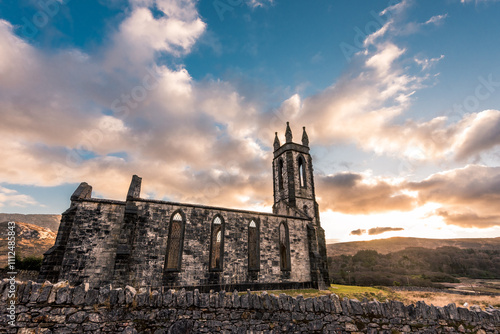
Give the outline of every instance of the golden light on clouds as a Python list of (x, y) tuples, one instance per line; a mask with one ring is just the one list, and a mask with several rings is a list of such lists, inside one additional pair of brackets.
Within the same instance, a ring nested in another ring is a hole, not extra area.
[[(457, 113), (428, 113), (424, 110), (412, 110), (418, 92), (436, 86), (439, 72), (435, 69), (449, 58), (441, 54), (418, 53), (395, 37), (411, 35), (428, 26), (444, 24), (450, 17), (444, 13), (407, 23), (405, 13), (412, 5), (410, 1), (403, 1), (382, 11), (381, 15), (392, 13), (390, 18), (360, 41), (359, 49), (332, 80), (307, 95), (303, 89), (311, 83), (301, 82), (294, 87), (267, 87), (259, 82), (249, 89), (247, 82), (194, 73), (183, 59), (207, 43), (216, 50), (219, 42), (198, 9), (196, 1), (155, 1), (133, 0), (121, 19), (105, 36), (106, 42), (92, 50), (64, 46), (49, 52), (18, 36), (12, 23), (0, 18), (0, 108), (3, 157), (0, 162), (0, 207), (17, 200), (25, 206), (38, 205), (35, 200), (8, 187), (60, 187), (85, 181), (92, 185), (97, 196), (123, 200), (132, 174), (143, 176), (143, 193), (161, 199), (264, 211), (270, 211), (272, 203), (272, 141), (276, 130), (282, 135), (287, 120), (292, 125), (296, 143), (302, 126), (307, 126), (314, 160), (316, 193), (328, 239), (365, 240), (397, 235), (442, 238), (500, 234), (500, 153), (500, 109), (496, 106)], [(500, 84), (490, 73), (478, 75), (477, 85), (463, 102), (497, 94)], [(221, 53), (214, 63), (224, 62), (225, 53)], [(354, 230), (367, 231), (352, 236)]]

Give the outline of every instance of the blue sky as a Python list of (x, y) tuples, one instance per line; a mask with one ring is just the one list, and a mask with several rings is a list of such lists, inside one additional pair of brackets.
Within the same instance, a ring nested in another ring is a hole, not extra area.
[[(0, 129), (4, 143), (4, 156), (0, 170), (0, 212), (60, 213), (68, 207), (70, 194), (82, 180), (94, 186), (94, 196), (123, 199), (133, 173), (143, 177), (143, 197), (269, 211), (272, 204), (271, 146), (275, 130), (284, 136), (285, 121), (290, 121), (297, 138), (302, 125), (307, 127), (311, 141), (322, 221), (329, 240), (362, 240), (399, 235), (443, 238), (500, 236), (500, 210), (496, 208), (500, 195), (500, 50), (499, 1), (336, 1), (224, 0), (206, 1), (142, 0), (86, 1), (25, 0), (0, 4)], [(374, 235), (367, 232), (374, 227), (388, 227), (388, 232)]]

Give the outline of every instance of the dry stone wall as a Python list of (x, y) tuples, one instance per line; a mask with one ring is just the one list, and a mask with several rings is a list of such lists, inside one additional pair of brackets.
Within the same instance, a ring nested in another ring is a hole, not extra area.
[[(356, 300), (340, 299), (334, 294), (315, 298), (291, 297), (284, 294), (277, 296), (264, 293), (260, 295), (252, 293), (224, 292), (200, 293), (196, 290), (192, 291), (163, 289), (155, 290), (144, 288), (138, 291), (131, 287), (113, 288), (109, 284), (96, 289), (90, 289), (87, 283), (72, 288), (66, 281), (55, 284), (28, 282), (13, 284), (5, 278), (0, 284), (2, 310), (0, 316), (0, 332), (5, 333), (220, 333), (406, 333), (476, 333), (483, 334), (500, 332), (500, 310), (491, 308), (485, 310), (458, 308), (453, 304), (443, 307), (430, 306), (420, 302), (415, 305), (408, 305), (395, 301), (382, 303), (375, 301), (361, 302)], [(15, 290), (14, 296), (8, 296)]]

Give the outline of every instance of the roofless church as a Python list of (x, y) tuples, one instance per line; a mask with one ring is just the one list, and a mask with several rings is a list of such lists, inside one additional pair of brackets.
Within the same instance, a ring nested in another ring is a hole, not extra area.
[(329, 283), (324, 229), (322, 229), (315, 194), (312, 160), (309, 151), (309, 140), (304, 127), (301, 144), (292, 142), (292, 132), (287, 122), (285, 143), (281, 145), (276, 132), (274, 143), (273, 175), (274, 213), (268, 213), (146, 199), (140, 198), (141, 178), (134, 175), (125, 201), (91, 198), (92, 187), (85, 182), (81, 183), (71, 197), (71, 207), (63, 213), (55, 245), (45, 253), (39, 280), (59, 281), (66, 280), (75, 285), (86, 282), (93, 288), (109, 282), (115, 286), (154, 287), (197, 288), (203, 291), (214, 289), (249, 289), (325, 288)]

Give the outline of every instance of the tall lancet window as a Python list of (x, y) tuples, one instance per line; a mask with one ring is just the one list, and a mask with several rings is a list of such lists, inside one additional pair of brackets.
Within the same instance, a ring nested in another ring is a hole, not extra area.
[(210, 262), (209, 267), (211, 271), (221, 271), (223, 267), (222, 265), (223, 255), (224, 230), (224, 222), (221, 216), (217, 214), (214, 218), (212, 222), (211, 235)]
[(260, 270), (260, 251), (259, 247), (260, 231), (260, 226), (261, 225), (252, 220), (248, 227), (248, 271), (256, 271)]
[(290, 253), (289, 234), (288, 225), (284, 222), (282, 222), (279, 227), (279, 240), (280, 262), (280, 266), (282, 271), (290, 271), (291, 269)]
[(279, 190), (283, 190), (283, 168), (284, 164), (282, 159), (279, 159), (278, 162), (278, 180)]
[(306, 182), (305, 163), (304, 158), (301, 156), (299, 156), (298, 161), (298, 167), (299, 181), (300, 187), (305, 188), (306, 186)]
[(170, 224), (168, 238), (165, 269), (168, 271), (180, 271), (181, 266), (183, 243), (185, 220), (183, 212), (179, 210), (172, 214)]

